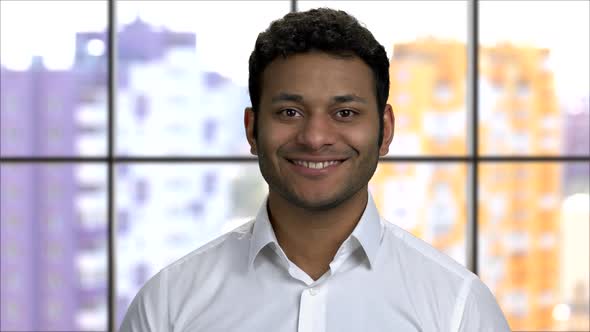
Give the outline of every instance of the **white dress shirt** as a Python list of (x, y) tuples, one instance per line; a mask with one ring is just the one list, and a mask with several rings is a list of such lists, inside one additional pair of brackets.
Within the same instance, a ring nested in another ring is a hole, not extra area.
[(146, 283), (132, 302), (121, 327), (120, 332), (220, 332), (237, 331), (252, 332), (271, 331), (275, 332), (413, 331), (449, 332), (462, 331), (509, 331), (508, 325), (495, 299), (486, 286), (473, 274), (461, 265), (404, 230), (380, 218), (370, 194), (367, 206), (359, 222), (352, 233), (339, 249), (325, 274), (315, 281), (288, 259), (278, 243), (270, 223), (265, 201), (255, 219), (199, 248), (164, 269)]

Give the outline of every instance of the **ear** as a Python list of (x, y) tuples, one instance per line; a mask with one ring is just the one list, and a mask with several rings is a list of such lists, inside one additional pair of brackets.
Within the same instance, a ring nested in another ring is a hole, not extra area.
[(252, 155), (257, 155), (256, 139), (254, 136), (255, 115), (253, 110), (251, 107), (247, 107), (244, 112), (244, 123), (245, 131), (248, 142), (250, 146), (250, 151)]
[(394, 128), (395, 120), (392, 108), (390, 104), (386, 104), (385, 109), (383, 115), (383, 138), (382, 143), (379, 149), (379, 156), (385, 156), (389, 151), (389, 147), (394, 135)]

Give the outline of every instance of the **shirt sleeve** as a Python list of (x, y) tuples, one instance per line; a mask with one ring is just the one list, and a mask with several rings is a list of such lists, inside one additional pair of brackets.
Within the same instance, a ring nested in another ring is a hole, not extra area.
[(165, 279), (165, 270), (148, 281), (136, 296), (129, 307), (120, 328), (119, 332), (169, 332), (167, 303), (167, 291)]
[(476, 278), (472, 281), (470, 291), (466, 299), (464, 310), (458, 332), (469, 332), (473, 331), (488, 332), (510, 332), (509, 326), (495, 298), (488, 288), (483, 283), (480, 279)]

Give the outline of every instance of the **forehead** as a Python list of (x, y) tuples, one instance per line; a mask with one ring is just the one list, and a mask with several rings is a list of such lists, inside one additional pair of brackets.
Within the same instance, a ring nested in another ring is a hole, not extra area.
[(309, 52), (289, 56), (285, 58), (280, 57), (271, 62), (263, 72), (261, 86), (261, 98), (263, 102), (268, 101), (275, 95), (281, 93), (292, 93), (302, 95), (305, 100), (315, 99), (320, 100), (327, 100), (337, 95), (353, 94), (370, 101), (375, 100), (375, 81), (371, 69), (363, 60), (356, 56), (341, 57), (321, 52)]

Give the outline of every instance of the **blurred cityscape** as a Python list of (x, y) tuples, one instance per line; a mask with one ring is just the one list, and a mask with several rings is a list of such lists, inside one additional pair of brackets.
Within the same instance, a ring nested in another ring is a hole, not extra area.
[[(479, 165), (479, 275), (495, 294), (513, 330), (589, 329), (588, 271), (567, 263), (566, 256), (578, 256), (583, 263), (588, 259), (588, 237), (562, 237), (572, 227), (587, 233), (589, 196), (580, 201), (586, 212), (574, 214), (562, 210), (562, 201), (576, 192), (588, 193), (589, 163), (490, 163)], [(588, 155), (590, 117), (588, 96), (569, 104), (559, 104), (552, 73), (548, 68), (549, 50), (503, 43), (492, 47), (480, 47), (479, 90), (479, 153), (486, 156), (511, 155)], [(463, 155), (466, 150), (466, 49), (463, 43), (424, 38), (413, 42), (395, 45), (390, 69), (391, 77), (390, 103), (394, 106), (396, 117), (396, 134), (393, 145), (400, 144), (406, 149), (401, 155)], [(460, 262), (465, 262), (466, 186), (466, 166), (382, 165), (373, 179), (373, 192), (383, 214), (397, 224), (407, 219), (406, 228)], [(570, 309), (571, 318), (564, 323), (560, 311), (564, 300)]]
[[(0, 330), (106, 330), (106, 267), (107, 181), (105, 164), (87, 162), (82, 164), (1, 165), (1, 261)], [(585, 210), (566, 211), (564, 201), (581, 193), (588, 197), (589, 163), (492, 163), (480, 165), (480, 275), (497, 297), (514, 330), (589, 329), (588, 270), (588, 201)], [(195, 33), (175, 32), (136, 20), (118, 32), (117, 67), (117, 111), (115, 125), (115, 150), (118, 156), (211, 155), (247, 155), (249, 150), (242, 129), (243, 109), (250, 104), (247, 88), (215, 72), (203, 72), (198, 62), (199, 44)], [(141, 286), (163, 267), (254, 215), (267, 190), (255, 164), (201, 164), (197, 166), (180, 164), (119, 164), (116, 169), (117, 273), (118, 322)], [(75, 65), (69, 70), (47, 70), (39, 57), (28, 70), (1, 69), (1, 156), (105, 156), (107, 148), (107, 41), (105, 32), (77, 33)], [(549, 50), (505, 44), (480, 49), (480, 153), (488, 155), (589, 155), (590, 96), (568, 101), (557, 100), (551, 71), (546, 66)], [(464, 43), (422, 37), (414, 42), (392, 45), (390, 102), (397, 113), (393, 155), (466, 155), (466, 53)], [(468, 198), (466, 164), (381, 163), (370, 188), (383, 215), (464, 264)], [(564, 263), (573, 254), (586, 264)], [(563, 236), (586, 228), (585, 236)]]

